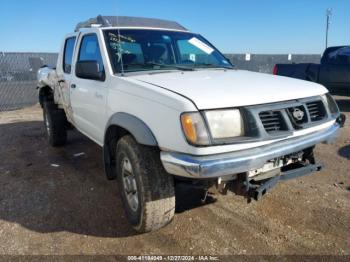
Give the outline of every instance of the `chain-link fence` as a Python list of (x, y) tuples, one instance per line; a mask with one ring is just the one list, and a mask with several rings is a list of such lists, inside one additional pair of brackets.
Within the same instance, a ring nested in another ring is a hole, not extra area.
[[(44, 65), (49, 65), (56, 66), (57, 54), (53, 53), (0, 53), (0, 111), (4, 111), (18, 109), (23, 107), (32, 105), (38, 102), (38, 98), (36, 90), (36, 74), (38, 69)], [(271, 73), (273, 66), (277, 63), (320, 63), (320, 55), (277, 55), (251, 54), (228, 54), (226, 55), (237, 68), (253, 71), (267, 73)]]
[(57, 54), (53, 53), (0, 53), (0, 111), (12, 110), (35, 104), (38, 100), (36, 90), (36, 74), (39, 68), (44, 65), (56, 65)]

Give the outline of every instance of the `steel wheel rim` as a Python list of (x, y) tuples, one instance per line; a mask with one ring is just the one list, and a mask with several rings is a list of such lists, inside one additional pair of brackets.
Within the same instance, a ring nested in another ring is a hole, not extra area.
[(138, 193), (135, 175), (134, 175), (130, 160), (126, 157), (125, 157), (122, 162), (122, 171), (123, 187), (124, 191), (128, 204), (132, 211), (136, 212), (138, 208), (139, 204)]

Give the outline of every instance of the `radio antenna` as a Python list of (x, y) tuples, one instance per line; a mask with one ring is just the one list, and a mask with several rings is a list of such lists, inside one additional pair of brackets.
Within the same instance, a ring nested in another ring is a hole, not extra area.
[(117, 24), (118, 40), (118, 47), (120, 56), (121, 68), (121, 76), (124, 76), (124, 69), (122, 52), (121, 43), (120, 31), (119, 22), (119, 18), (118, 13), (116, 18), (117, 20)]

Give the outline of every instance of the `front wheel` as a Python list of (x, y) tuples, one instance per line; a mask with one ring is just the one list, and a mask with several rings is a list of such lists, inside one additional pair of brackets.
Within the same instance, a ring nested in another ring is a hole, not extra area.
[(136, 231), (142, 233), (148, 232), (159, 229), (172, 221), (175, 210), (175, 194), (173, 177), (166, 172), (163, 167), (160, 160), (159, 151), (154, 148), (141, 145), (136, 142), (132, 136), (127, 135), (118, 140), (117, 147), (116, 157), (118, 184), (122, 199), (126, 215), (131, 224)]

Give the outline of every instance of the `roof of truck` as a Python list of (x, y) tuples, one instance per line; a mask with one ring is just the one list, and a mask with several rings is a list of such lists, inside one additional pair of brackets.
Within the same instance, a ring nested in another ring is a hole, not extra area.
[(83, 28), (99, 27), (100, 28), (107, 27), (130, 28), (153, 28), (170, 30), (187, 31), (187, 29), (178, 23), (173, 21), (159, 19), (138, 17), (118, 16), (102, 16), (100, 15), (94, 18), (91, 18), (86, 21), (78, 23), (74, 31), (78, 31)]

